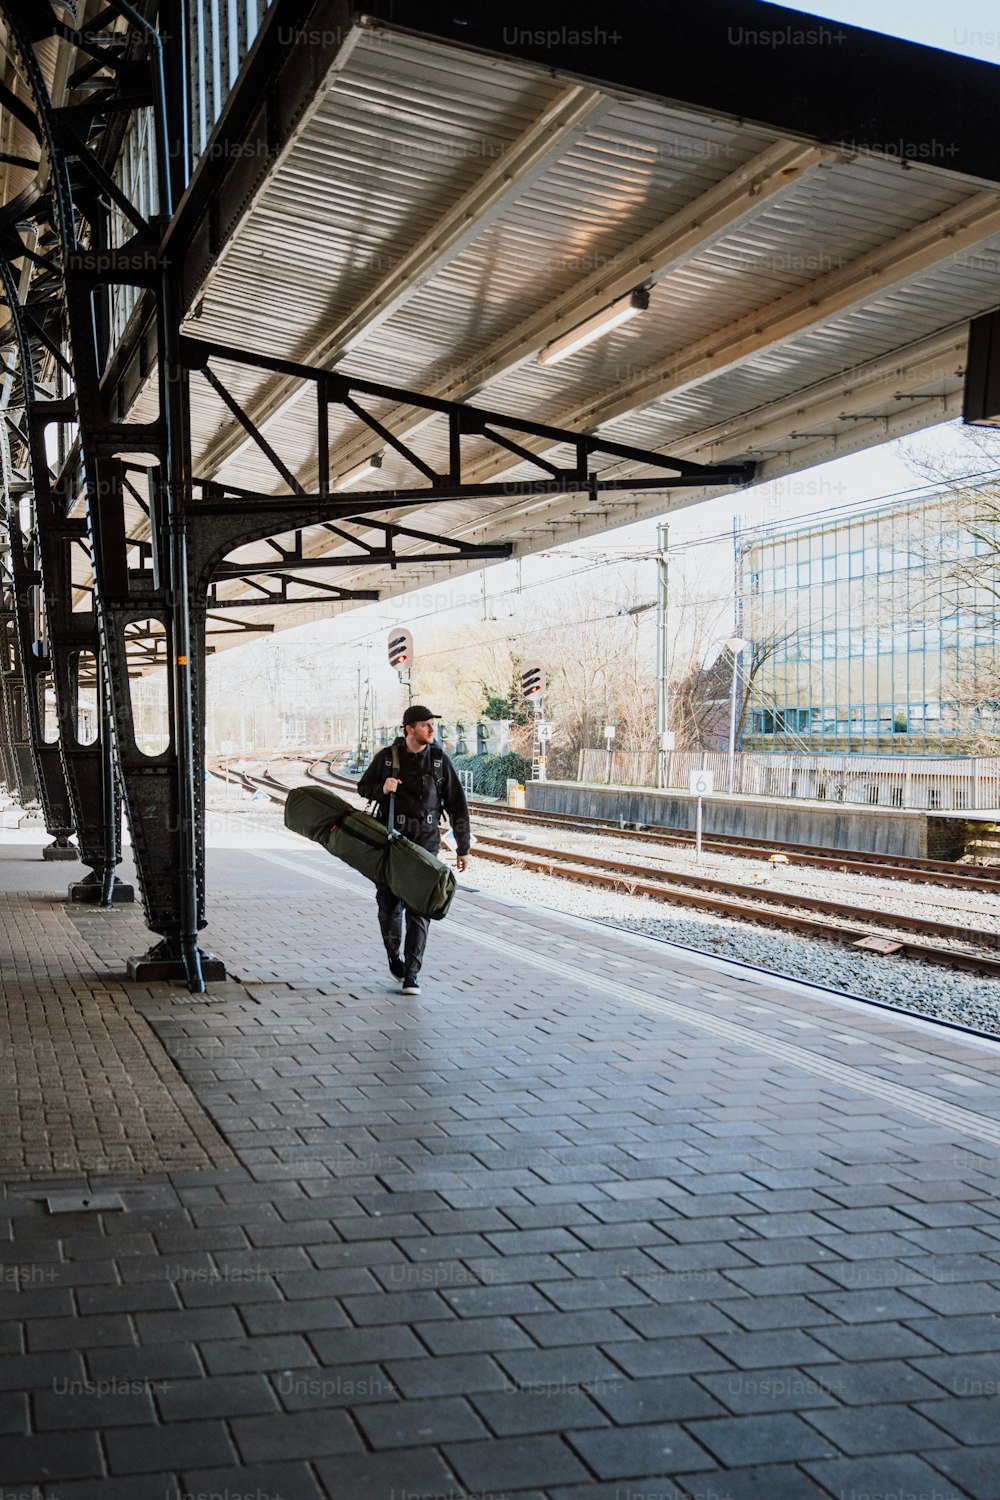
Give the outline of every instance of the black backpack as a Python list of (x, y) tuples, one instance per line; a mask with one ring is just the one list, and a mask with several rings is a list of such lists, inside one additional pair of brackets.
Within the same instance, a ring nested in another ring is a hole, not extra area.
[[(434, 748), (431, 757), (431, 768), (437, 792), (440, 811), (444, 810), (443, 794), (444, 790), (444, 780), (443, 753)], [(391, 773), (398, 778), (401, 771), (398, 746), (398, 742), (394, 742), (386, 758), (385, 765), (385, 775)]]

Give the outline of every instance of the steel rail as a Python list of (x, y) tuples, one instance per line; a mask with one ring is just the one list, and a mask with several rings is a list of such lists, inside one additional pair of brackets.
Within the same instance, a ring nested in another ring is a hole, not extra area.
[[(582, 883), (621, 890), (709, 910), (736, 918), (784, 927), (804, 934), (853, 944), (870, 937), (891, 935), (902, 943), (900, 954), (1000, 978), (1000, 959), (911, 941), (909, 933), (968, 943), (971, 938), (987, 947), (1000, 948), (1000, 935), (928, 919), (876, 912), (859, 913), (856, 907), (822, 898), (755, 888), (753, 901), (747, 901), (743, 885), (706, 876), (654, 869), (626, 861), (550, 849), (486, 835), (476, 839), (475, 856), (534, 869)], [(350, 787), (351, 780), (326, 762), (323, 774), (316, 774), (321, 762), (309, 767), (308, 775)], [(823, 916), (858, 919), (860, 914), (865, 926), (844, 925), (822, 920)], [(803, 912), (817, 913), (816, 917), (803, 916)], [(779, 910), (782, 905), (796, 910)]]
[[(609, 870), (609, 862), (555, 851), (533, 851), (531, 846), (515, 844), (512, 849), (483, 846), (495, 841), (476, 840), (475, 856), (588, 884), (702, 909), (738, 919), (786, 928), (807, 935), (853, 945), (867, 938), (890, 936), (901, 944), (897, 954), (1000, 978), (1000, 959), (955, 949), (914, 942), (904, 935), (908, 930), (968, 941), (970, 930), (886, 913), (864, 913), (865, 927), (827, 921), (801, 914), (807, 911), (824, 912), (831, 916), (854, 914), (857, 909), (813, 898), (759, 891), (754, 892), (761, 905), (729, 894), (744, 889), (726, 882), (688, 878), (665, 872), (662, 880), (652, 881), (628, 874), (635, 867), (624, 864), (620, 870)], [(1000, 947), (1000, 935), (975, 932), (970, 935), (986, 940), (991, 947)], [(782, 900), (794, 910), (782, 910), (777, 903)]]
[[(687, 888), (699, 888), (726, 893), (747, 893), (747, 885), (696, 872), (690, 873), (658, 868), (603, 856), (594, 856), (570, 850), (559, 850), (486, 835), (477, 840), (477, 851), (485, 844), (514, 852), (521, 850), (543, 857), (550, 857), (609, 872), (614, 877), (647, 879), (651, 877)], [(970, 935), (984, 946), (1000, 948), (1000, 934), (921, 917), (913, 917), (864, 909), (864, 919), (881, 925), (894, 924), (916, 931), (955, 941), (967, 941)], [(754, 886), (753, 898), (775, 904), (788, 903), (803, 909), (840, 916), (856, 916), (861, 909), (847, 902)]]
[[(694, 905), (723, 914), (785, 927), (802, 935), (828, 941), (837, 939), (839, 930), (841, 941), (852, 942), (858, 940), (849, 928), (838, 929), (827, 923), (753, 910), (716, 900), (706, 903), (677, 894), (674, 899), (680, 904)], [(859, 995), (811, 980), (803, 980), (792, 975), (798, 982), (841, 999), (997, 1043), (1000, 1039), (997, 1034), (907, 1007)], [(907, 956), (989, 975), (1000, 975), (1000, 963), (986, 958), (956, 963), (948, 953), (907, 943), (903, 950)], [(265, 789), (273, 803), (283, 804), (286, 793), (268, 772), (261, 778), (213, 762), (208, 767), (218, 777), (237, 781), (249, 790)], [(350, 778), (332, 770), (329, 762), (317, 762), (307, 768), (307, 775), (323, 783), (334, 778), (348, 790), (353, 785)], [(728, 956), (706, 955), (755, 975), (776, 973), (782, 978), (780, 970), (770, 970)], [(667, 946), (706, 957), (705, 950), (670, 939), (653, 939)], [(329, 767), (324, 775), (316, 775), (316, 769), (321, 763)], [(526, 863), (514, 855), (508, 861), (514, 865)], [(591, 877), (586, 883), (599, 883)]]

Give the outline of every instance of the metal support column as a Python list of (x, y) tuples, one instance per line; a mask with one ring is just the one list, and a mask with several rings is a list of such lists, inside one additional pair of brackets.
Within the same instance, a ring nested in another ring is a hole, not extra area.
[(4, 761), (5, 778), (9, 790), (23, 809), (39, 799), (25, 716), (25, 689), (16, 642), (15, 609), (12, 591), (7, 589), (0, 614), (0, 703), (2, 710), (6, 751)]
[(14, 473), (8, 431), (12, 395), (16, 380), (20, 388), (19, 407), (28, 426), (34, 389), (31, 348), (23, 325), (16, 281), (8, 262), (0, 260), (0, 275), (10, 315), (7, 327), (13, 337), (5, 350), (5, 377), (0, 400), (0, 453), (10, 575), (13, 633), (12, 654), (21, 678), (21, 699), (35, 786), (45, 824), (54, 842), (41, 851), (45, 860), (78, 860), (79, 850), (68, 842), (76, 824), (64, 772), (59, 739), (45, 739), (45, 693), (47, 683), (55, 693), (57, 687), (44, 651), (44, 611), (41, 587), (42, 549), (38, 539), (24, 533), (22, 518), (22, 500), (31, 493), (32, 484)]
[(656, 673), (655, 687), (656, 695), (656, 787), (662, 789), (666, 783), (666, 757), (670, 747), (667, 737), (669, 733), (669, 659), (668, 606), (669, 562), (668, 541), (669, 529), (666, 523), (658, 525), (657, 538)]
[(177, 876), (179, 900), (177, 943), (191, 991), (204, 991), (205, 983), (197, 934), (204, 921), (204, 816), (203, 801), (204, 731), (204, 639), (195, 619), (189, 550), (189, 524), (186, 509), (190, 496), (189, 374), (180, 366), (178, 317), (174, 279), (169, 267), (162, 272), (160, 338), (165, 361), (161, 367), (173, 375), (161, 400), (166, 435), (165, 470), (165, 551), (171, 608), (169, 644), (179, 823)]
[[(18, 505), (8, 509), (13, 599), (14, 653), (18, 663), (20, 710), (33, 772), (34, 785), (45, 823), (55, 842), (43, 850), (43, 858), (77, 860), (80, 852), (67, 841), (76, 828), (61, 756), (60, 733), (46, 740), (46, 691), (55, 694), (55, 675), (47, 641), (37, 633), (42, 616), (39, 595), (41, 578), (33, 545), (22, 535)], [(54, 720), (62, 730), (57, 698)]]
[(13, 627), (13, 601), (9, 586), (5, 584), (0, 599), (0, 775), (8, 795), (16, 800), (18, 793), (16, 765), (9, 736), (6, 707), (3, 700), (3, 679), (8, 669), (8, 663), (14, 662)]

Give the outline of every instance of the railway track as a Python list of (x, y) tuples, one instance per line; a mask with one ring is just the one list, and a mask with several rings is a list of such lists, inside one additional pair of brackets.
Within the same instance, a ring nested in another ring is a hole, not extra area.
[[(833, 870), (843, 873), (875, 875), (879, 878), (933, 884), (1000, 895), (1000, 872), (972, 866), (957, 866), (953, 862), (860, 851), (821, 851), (810, 845), (744, 839), (734, 835), (716, 835), (702, 840), (704, 851), (761, 861), (775, 854), (785, 854), (799, 866)], [(477, 820), (515, 822), (576, 832), (591, 832), (621, 837), (654, 846), (694, 847), (695, 834), (685, 829), (651, 829), (634, 827), (612, 820), (510, 808), (472, 798)], [(314, 778), (348, 790), (355, 785), (349, 777), (335, 770), (328, 760), (310, 766), (309, 775), (313, 775), (318, 764), (326, 767), (325, 773)]]
[(1000, 978), (1000, 959), (984, 949), (1000, 953), (1000, 934), (920, 917), (860, 910), (846, 903), (795, 893), (756, 889), (748, 896), (744, 885), (704, 875), (655, 870), (631, 862), (530, 845), (487, 835), (476, 841), (475, 856), (568, 879), (708, 911), (850, 945), (871, 944), (873, 940), (894, 944), (896, 954)]
[[(702, 840), (702, 848), (709, 852), (759, 860), (778, 853), (793, 858), (796, 864), (851, 873), (876, 875), (882, 878), (922, 883), (933, 877), (933, 884), (1000, 894), (1000, 873), (981, 868), (912, 857), (854, 851), (819, 851), (813, 846), (758, 840), (744, 840), (734, 836), (713, 836)], [(502, 808), (476, 803), (476, 816), (491, 821), (510, 819), (547, 827), (625, 837), (652, 845), (693, 848), (696, 836), (687, 830), (675, 829), (660, 831), (631, 828), (610, 820), (574, 819), (562, 815)]]
[(234, 767), (222, 762), (207, 762), (207, 769), (219, 779), (240, 786), (246, 791), (255, 792), (263, 791), (271, 802), (283, 806), (290, 788), (273, 775), (269, 769), (260, 774), (255, 774), (244, 769)]
[[(475, 857), (600, 888), (637, 895), (850, 946), (881, 946), (886, 955), (916, 958), (947, 967), (1000, 978), (1000, 934), (918, 916), (861, 910), (847, 903), (799, 893), (756, 888), (749, 894), (745, 885), (699, 872), (682, 872), (653, 868), (636, 862), (516, 841), (484, 832), (476, 839)], [(289, 789), (269, 768), (260, 775), (236, 772), (245, 786), (263, 789), (274, 802), (283, 803)], [(352, 792), (355, 783), (325, 760), (307, 764), (306, 775), (321, 784)], [(795, 862), (819, 863), (833, 869), (884, 876), (895, 866), (836, 858), (806, 862), (796, 853)], [(594, 831), (574, 821), (553, 819), (551, 823), (581, 831)], [(924, 869), (919, 875), (926, 884), (937, 884), (936, 871)], [(979, 886), (969, 881), (963, 888), (997, 890), (1000, 881)], [(652, 842), (682, 844), (687, 840), (653, 837)], [(767, 858), (767, 846), (754, 846), (757, 859)], [(600, 830), (623, 834), (616, 823)], [(511, 819), (511, 811), (495, 809), (503, 818)], [(484, 809), (477, 805), (477, 819)]]

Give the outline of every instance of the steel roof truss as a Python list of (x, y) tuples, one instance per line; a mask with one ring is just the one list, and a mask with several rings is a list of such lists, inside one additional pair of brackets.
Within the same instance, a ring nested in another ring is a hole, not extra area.
[[(239, 609), (269, 605), (344, 602), (376, 602), (380, 597), (379, 590), (346, 589), (314, 579), (302, 580), (289, 573), (274, 572), (245, 579), (245, 586), (254, 590), (257, 597), (231, 599), (218, 597), (218, 583), (213, 583), (208, 596), (210, 608)], [(278, 589), (268, 589), (260, 580), (265, 578), (277, 584)], [(292, 585), (299, 590), (312, 589), (313, 593), (291, 594)]]
[[(407, 304), (417, 290), (443, 271), (469, 244), (556, 161), (587, 128), (605, 115), (612, 105), (601, 93), (573, 84), (564, 88), (496, 161), (490, 163), (480, 178), (429, 227), (418, 243), (400, 257), (351, 312), (314, 343), (308, 354), (309, 363), (330, 367)], [(255, 403), (254, 421), (260, 428), (288, 410), (301, 397), (302, 389), (286, 376)], [(211, 454), (211, 468), (216, 469), (247, 445), (234, 433), (221, 434)]]
[[(801, 451), (811, 463), (823, 462), (842, 453), (859, 451), (874, 440), (883, 441), (920, 429), (920, 411), (933, 408), (933, 418), (925, 414), (922, 422), (945, 421), (959, 413), (967, 331), (965, 324), (933, 334), (907, 348), (858, 365), (847, 385), (839, 375), (787, 397), (766, 408), (767, 420), (759, 409), (703, 429), (679, 440), (678, 447), (706, 455), (722, 467), (731, 453), (752, 453), (759, 462), (758, 483), (797, 470), (788, 441), (798, 439), (805, 428), (821, 430), (822, 440)], [(574, 499), (554, 497), (550, 506), (532, 520), (534, 525), (554, 530), (572, 510)], [(858, 431), (838, 436), (836, 429), (843, 413), (861, 413), (868, 420), (857, 424)], [(500, 515), (485, 519), (478, 531), (489, 535), (493, 526), (504, 527), (504, 518)], [(638, 519), (652, 511), (635, 506), (621, 520)], [(912, 398), (913, 413), (900, 411), (901, 397)], [(692, 499), (710, 498), (714, 491), (694, 492)], [(876, 440), (867, 431), (881, 424), (882, 431)], [(595, 529), (584, 521), (581, 536)], [(627, 481), (627, 490), (638, 488), (634, 479)], [(890, 406), (888, 417), (877, 409)], [(616, 475), (624, 465), (610, 471)]]
[(302, 487), (240, 404), (206, 362), (199, 367), (199, 372), (216, 393), (283, 480), (294, 493), (304, 494)]
[[(854, 262), (800, 288), (670, 356), (669, 365), (655, 377), (617, 388), (613, 397), (590, 402), (564, 414), (563, 420), (588, 429), (607, 424), (654, 402), (689, 391), (729, 371), (748, 358), (768, 352), (906, 282), (1000, 232), (1000, 196), (984, 191), (948, 210), (932, 221), (880, 246)], [(477, 473), (483, 478), (504, 470), (503, 457), (494, 455), (477, 466)]]
[[(613, 268), (601, 267), (493, 343), (468, 369), (455, 375), (434, 393), (461, 400), (529, 357), (541, 347), (640, 283), (648, 287), (762, 212), (773, 198), (800, 186), (807, 176), (841, 155), (832, 148), (779, 139), (614, 258)], [(425, 238), (341, 323), (317, 340), (309, 354), (310, 363), (333, 364), (374, 331), (447, 264), (494, 216), (473, 208), (481, 189), (479, 183), (429, 230)], [(298, 397), (294, 384), (286, 378), (258, 400), (255, 420), (261, 427), (288, 409)], [(209, 467), (218, 468), (242, 447), (229, 433), (219, 438), (207, 456)], [(462, 235), (452, 243), (449, 236), (452, 219), (461, 225)], [(592, 96), (583, 119), (592, 118), (598, 96)], [(509, 184), (520, 193), (526, 186), (515, 173)], [(481, 181), (488, 182), (496, 168), (491, 168)], [(505, 178), (511, 164), (503, 161)], [(405, 267), (410, 280), (400, 279)]]
[[(276, 628), (272, 622), (259, 621), (231, 620), (222, 615), (210, 613), (207, 616), (207, 633), (208, 637), (236, 634), (273, 633)], [(213, 626), (220, 627), (213, 630)]]
[[(441, 477), (409, 446), (396, 436), (375, 417), (361, 406), (348, 394), (328, 399), (335, 399), (392, 448), (412, 466), (434, 485)], [(296, 480), (295, 486), (297, 493), (303, 493), (302, 488)], [(454, 446), (452, 441), (450, 448), (454, 456)]]
[[(371, 550), (361, 554), (308, 557), (287, 560), (280, 571), (271, 572), (265, 564), (256, 563), (236, 564), (221, 563), (215, 570), (214, 582), (226, 582), (231, 580), (281, 576), (285, 572), (322, 570), (357, 566), (362, 564), (387, 566), (394, 571), (401, 565), (406, 566), (419, 563), (444, 563), (472, 560), (505, 560), (512, 556), (513, 544), (508, 542), (462, 548), (449, 552), (398, 553), (391, 548)], [(363, 597), (379, 597), (377, 592), (373, 595), (366, 592)]]
[[(358, 503), (327, 496), (325, 485), (317, 495), (308, 495), (209, 365), (213, 359), (287, 375), (316, 388), (318, 411), (326, 404), (342, 406), (374, 434), (387, 442), (429, 481), (429, 487), (363, 492), (363, 504), (409, 505), (427, 500), (482, 498), (541, 493), (588, 492), (594, 499), (605, 487), (614, 490), (626, 487), (621, 480), (605, 481), (589, 464), (594, 457), (625, 459), (658, 473), (644, 475), (631, 486), (649, 489), (698, 484), (741, 485), (753, 480), (753, 463), (741, 463), (717, 469), (674, 456), (619, 443), (596, 436), (369, 381), (360, 380), (282, 359), (184, 337), (180, 345), (187, 367), (201, 374), (250, 433), (297, 498), (287, 500), (200, 477), (193, 481), (206, 498), (194, 508), (201, 514), (224, 514), (217, 502), (226, 494), (245, 502), (254, 501), (278, 514), (304, 501), (319, 506), (328, 499), (330, 514), (317, 516), (317, 522), (347, 515)], [(390, 431), (356, 399), (357, 394), (423, 409), (447, 420), (449, 464), (445, 473), (436, 471)], [(514, 481), (498, 485), (474, 485), (465, 478), (468, 468), (462, 438), (486, 438), (549, 474), (547, 479)], [(577, 462), (570, 468), (534, 454), (511, 434), (571, 449)], [(317, 432), (317, 448), (322, 454), (321, 433)]]

